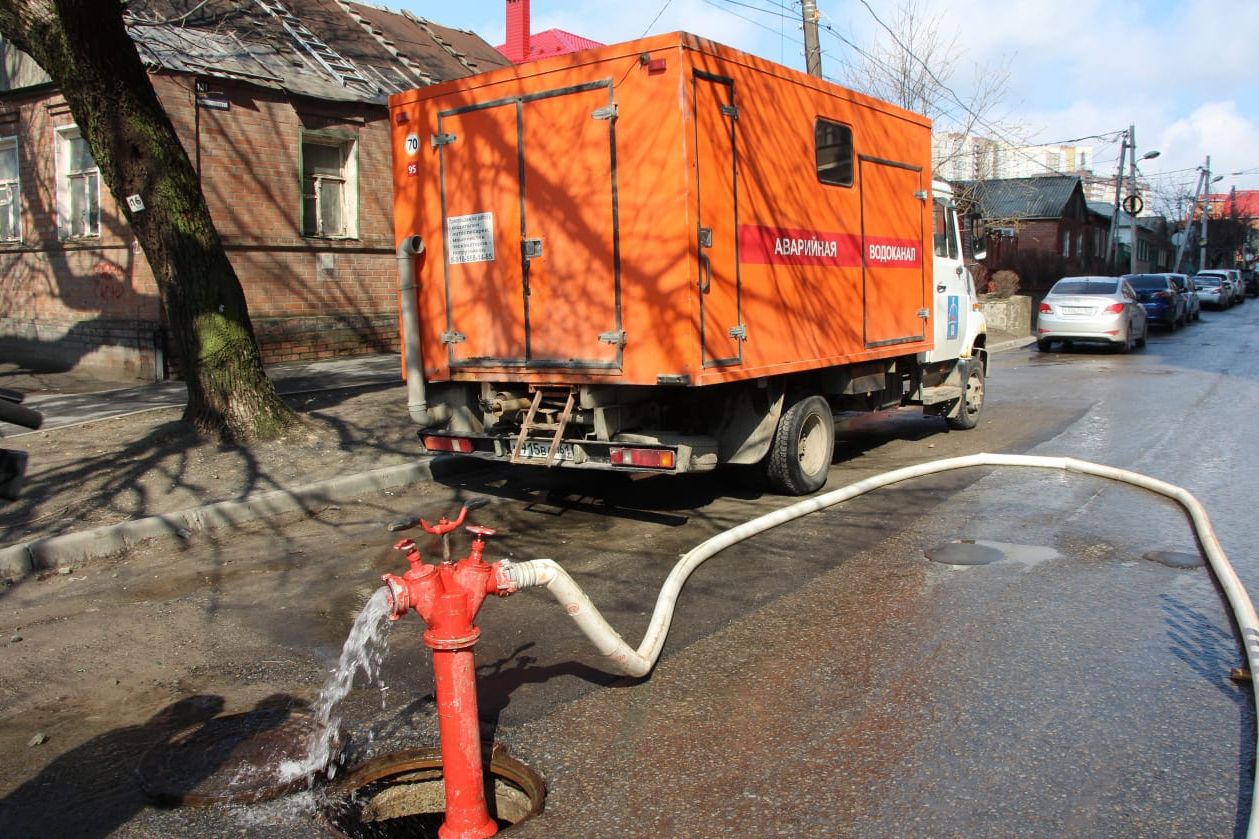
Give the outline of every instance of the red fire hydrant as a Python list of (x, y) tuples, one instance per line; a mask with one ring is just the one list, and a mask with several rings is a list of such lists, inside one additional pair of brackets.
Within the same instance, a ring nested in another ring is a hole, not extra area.
[(497, 824), (488, 812), (485, 796), (473, 652), (481, 631), (473, 623), (487, 594), (508, 595), (513, 588), (504, 580), (500, 586), (501, 563), (486, 564), (483, 559), (485, 537), (495, 534), (492, 529), (474, 525), (467, 528), (475, 537), (468, 557), (450, 563), (446, 538), (465, 521), (466, 506), (454, 522), (441, 518), (436, 525), (419, 522), (427, 532), (442, 536), (447, 559), (438, 565), (425, 565), (412, 539), (401, 540), (394, 548), (404, 551), (411, 568), (401, 577), (387, 573), (382, 577), (392, 596), (391, 620), (397, 620), (413, 607), (428, 627), (422, 638), (432, 651), (446, 802), (445, 820), (438, 832), (440, 839), (481, 839), (497, 834)]

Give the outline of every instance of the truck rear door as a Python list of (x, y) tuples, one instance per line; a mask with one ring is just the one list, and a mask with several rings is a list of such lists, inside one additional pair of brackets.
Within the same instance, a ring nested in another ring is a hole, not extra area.
[(861, 155), (862, 257), (865, 310), (865, 344), (867, 348), (922, 341), (925, 337), (925, 324), (928, 316), (923, 286), (925, 263), (922, 252), (925, 191), (921, 168)]
[(445, 270), (449, 358), (452, 367), (505, 366), (576, 368), (618, 368), (621, 362), (620, 284), (615, 171), (615, 109), (611, 79), (462, 106), (439, 112), (439, 131), (443, 222), (446, 235)]
[(738, 244), (737, 157), (737, 110), (734, 100), (734, 81), (697, 70), (693, 77), (698, 188), (697, 199), (699, 274), (698, 280), (700, 327), (703, 366), (707, 367), (739, 364), (742, 360), (742, 342), (746, 334), (741, 323), (741, 310)]

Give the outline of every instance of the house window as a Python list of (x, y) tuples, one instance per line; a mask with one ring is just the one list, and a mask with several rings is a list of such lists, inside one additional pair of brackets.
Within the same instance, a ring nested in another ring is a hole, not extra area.
[(20, 224), (20, 188), (18, 162), (18, 150), (16, 137), (0, 138), (0, 241), (10, 242), (19, 241), (21, 237)]
[(334, 238), (353, 238), (357, 236), (357, 166), (355, 143), (352, 139), (306, 134), (301, 144), (302, 174), (302, 232), (304, 236)]
[(56, 156), (59, 236), (63, 239), (86, 237), (100, 236), (100, 205), (99, 170), (77, 125), (57, 129)]
[(1070, 258), (1071, 254), (1071, 236), (1070, 231), (1064, 230), (1061, 234), (1061, 240), (1062, 256), (1065, 258)]
[(853, 182), (853, 152), (852, 129), (847, 126), (819, 118), (815, 125), (815, 153), (818, 178), (823, 183), (845, 186), (851, 186)]

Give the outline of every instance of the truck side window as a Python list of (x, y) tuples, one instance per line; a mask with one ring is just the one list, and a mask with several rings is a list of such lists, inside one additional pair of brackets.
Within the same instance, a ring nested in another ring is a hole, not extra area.
[(933, 244), (935, 256), (956, 259), (958, 255), (958, 244), (956, 214), (945, 202), (939, 199), (933, 199)]
[(834, 185), (849, 186), (853, 185), (853, 154), (852, 129), (848, 126), (818, 118), (815, 125), (815, 149), (818, 178), (821, 182)]

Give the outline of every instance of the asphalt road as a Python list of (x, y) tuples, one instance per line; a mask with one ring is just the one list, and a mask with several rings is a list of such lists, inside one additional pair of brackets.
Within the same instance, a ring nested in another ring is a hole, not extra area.
[[(1008, 836), (1242, 836), (1253, 774), (1255, 722), (1248, 691), (1229, 682), (1228, 669), (1244, 662), (1220, 597), (1204, 568), (1175, 568), (1145, 558), (1150, 551), (1197, 553), (1187, 522), (1172, 504), (1128, 487), (1049, 472), (978, 469), (903, 484), (778, 529), (716, 556), (687, 585), (661, 662), (650, 678), (636, 683), (615, 677), (544, 591), (486, 603), (477, 655), (485, 732), (546, 776), (547, 812), (512, 831), (521, 837)], [(190, 637), (217, 634), (224, 643), (168, 651), (166, 692), (135, 694), (150, 704), (194, 691), (246, 709), (268, 690), (312, 700), (354, 616), (382, 573), (403, 565), (381, 523), (408, 512), (436, 516), (473, 494), (494, 498), (476, 518), (498, 529), (489, 558), (551, 556), (570, 570), (612, 624), (634, 645), (642, 635), (659, 586), (678, 555), (710, 535), (786, 503), (722, 477), (634, 482), (558, 472), (455, 472), (434, 485), (196, 540), (174, 557), (157, 551), (132, 557), (77, 592), (96, 612), (58, 621), (177, 621)], [(996, 356), (983, 421), (975, 432), (947, 432), (941, 421), (904, 413), (858, 418), (843, 427), (828, 489), (911, 463), (979, 451), (1066, 455), (1132, 469), (1189, 488), (1207, 507), (1225, 549), (1251, 592), (1259, 592), (1255, 490), (1259, 467), (1254, 418), (1259, 402), (1259, 301), (1170, 334), (1154, 333), (1146, 349), (1127, 356), (1086, 348), (1050, 354), (1020, 349)], [(344, 725), (372, 754), (435, 740), (430, 671), (417, 618), (393, 627), (382, 675), (388, 690), (358, 690), (345, 705)], [(231, 834), (310, 835), (308, 798), (247, 807), (161, 810), (126, 804), (104, 823), (118, 835)], [(98, 757), (85, 748), (123, 729), (106, 715), (79, 754), (30, 767), (30, 779), (0, 807), (73, 799), (52, 767)], [(997, 548), (999, 561), (970, 567), (932, 562), (923, 552), (968, 539)], [(56, 579), (3, 601), (29, 619), (58, 609)], [(58, 710), (36, 706), (2, 729), (57, 718)], [(91, 684), (111, 674), (108, 661), (83, 677)], [(122, 629), (115, 655), (132, 653)]]

